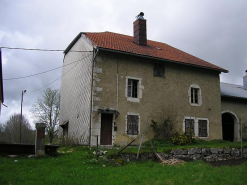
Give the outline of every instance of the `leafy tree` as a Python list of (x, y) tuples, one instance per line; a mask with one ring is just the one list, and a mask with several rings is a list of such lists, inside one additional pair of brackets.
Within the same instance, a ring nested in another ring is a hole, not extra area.
[(59, 90), (51, 90), (50, 88), (46, 88), (48, 89), (44, 90), (43, 98), (38, 100), (32, 107), (31, 112), (33, 113), (35, 117), (37, 117), (39, 122), (46, 123), (46, 132), (49, 138), (49, 142), (52, 143), (53, 139), (57, 136), (58, 130), (59, 121), (60, 105), (60, 94)]
[[(10, 118), (6, 123), (5, 125), (1, 125), (1, 137), (0, 139), (3, 141), (13, 143), (20, 143), (20, 128), (21, 114), (13, 114)], [(22, 114), (22, 118), (21, 141), (23, 143), (34, 144), (35, 140), (35, 132), (31, 127), (27, 118), (23, 115)]]

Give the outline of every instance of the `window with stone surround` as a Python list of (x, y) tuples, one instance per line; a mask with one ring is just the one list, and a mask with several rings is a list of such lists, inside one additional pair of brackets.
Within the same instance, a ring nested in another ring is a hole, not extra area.
[(128, 135), (138, 135), (139, 133), (139, 122), (140, 124), (139, 119), (139, 115), (127, 115), (127, 131), (126, 131)]
[(198, 120), (198, 136), (201, 137), (207, 137), (208, 135), (208, 129), (207, 120)]
[(187, 116), (184, 118), (183, 125), (183, 132), (185, 132), (189, 130), (190, 129), (192, 129), (195, 137), (203, 138), (207, 138), (209, 134), (209, 122), (208, 118), (198, 118)]
[(193, 133), (194, 135), (194, 121), (195, 123), (194, 119), (185, 119), (185, 132)]
[(142, 91), (144, 88), (141, 84), (142, 79), (140, 78), (133, 77), (127, 76), (126, 77), (126, 81), (125, 96), (127, 97), (127, 101), (136, 102), (140, 102), (140, 100), (142, 97)]
[(189, 103), (193, 106), (200, 106), (202, 105), (202, 101), (201, 90), (199, 86), (200, 85), (193, 84), (191, 85), (190, 86), (190, 87), (188, 91), (189, 99)]
[(130, 79), (128, 79), (128, 95), (127, 93), (128, 97), (137, 98), (138, 96), (138, 80)]

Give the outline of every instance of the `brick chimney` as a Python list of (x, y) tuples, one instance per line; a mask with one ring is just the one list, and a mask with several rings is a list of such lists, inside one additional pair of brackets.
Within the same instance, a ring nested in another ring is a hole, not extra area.
[(139, 12), (141, 13), (135, 18), (137, 18), (135, 22), (133, 23), (134, 31), (134, 40), (136, 44), (137, 42), (137, 44), (146, 46), (147, 44), (147, 36), (146, 25), (146, 21), (143, 16), (144, 16), (144, 13), (143, 12)]
[(245, 72), (245, 76), (243, 78), (243, 86), (246, 91), (247, 89), (247, 69)]

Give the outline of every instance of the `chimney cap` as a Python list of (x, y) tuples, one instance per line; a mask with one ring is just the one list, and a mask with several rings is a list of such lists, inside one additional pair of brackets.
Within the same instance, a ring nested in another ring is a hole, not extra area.
[(143, 16), (144, 16), (144, 13), (143, 12), (139, 12), (141, 13), (137, 15), (136, 18), (139, 19), (145, 20)]

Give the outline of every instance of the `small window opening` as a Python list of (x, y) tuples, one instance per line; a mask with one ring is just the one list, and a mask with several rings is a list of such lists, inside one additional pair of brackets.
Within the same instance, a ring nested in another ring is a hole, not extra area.
[(163, 64), (155, 63), (154, 66), (154, 76), (163, 77), (164, 75), (164, 65)]

